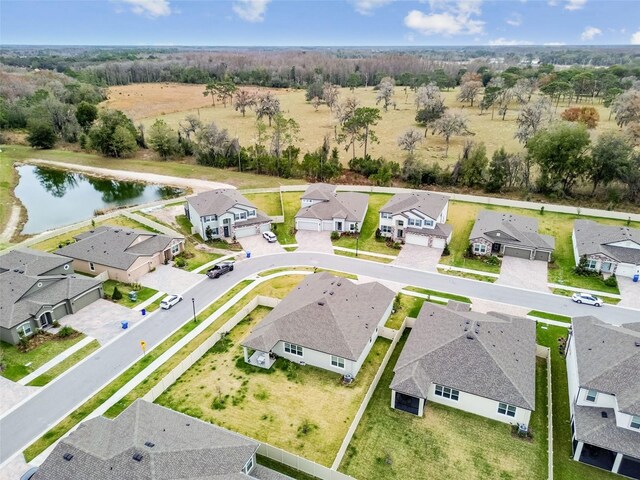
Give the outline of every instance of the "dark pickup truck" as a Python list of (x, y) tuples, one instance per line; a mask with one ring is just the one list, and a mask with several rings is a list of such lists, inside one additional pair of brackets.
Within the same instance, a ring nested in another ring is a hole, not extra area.
[(234, 262), (222, 262), (217, 264), (212, 268), (207, 271), (207, 276), (210, 278), (217, 278), (224, 274), (233, 271), (234, 267)]

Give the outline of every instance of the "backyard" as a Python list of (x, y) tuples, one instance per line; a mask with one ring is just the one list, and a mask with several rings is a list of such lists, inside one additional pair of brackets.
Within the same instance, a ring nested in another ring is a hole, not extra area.
[(294, 231), (295, 227), (295, 216), (300, 208), (300, 202), (301, 192), (282, 192), (282, 201), (284, 209), (284, 224), (279, 224), (275, 230), (279, 243), (283, 245), (294, 244), (296, 243)]
[(397, 294), (393, 307), (393, 311), (386, 322), (385, 326), (396, 330), (400, 328), (405, 317), (409, 317), (416, 318), (419, 313), (422, 306), (426, 299), (403, 294)]
[(393, 377), (393, 369), (408, 335), (408, 329), (396, 347), (343, 459), (339, 470), (356, 478), (372, 480), (418, 478), (424, 479), (505, 480), (517, 479), (538, 480), (547, 479), (546, 362), (539, 359), (536, 374), (536, 411), (532, 414), (530, 425), (533, 437), (532, 442), (512, 436), (511, 426), (431, 402), (425, 409), (425, 414), (422, 418), (391, 409), (389, 386)]
[(331, 465), (353, 418), (391, 342), (381, 338), (376, 341), (355, 382), (350, 386), (341, 386), (339, 374), (309, 366), (300, 366), (281, 358), (268, 370), (245, 364), (240, 343), (270, 310), (259, 306), (157, 399), (157, 403), (268, 443), (327, 466)]
[(245, 197), (255, 205), (258, 209), (263, 211), (266, 214), (270, 216), (279, 216), (283, 215), (279, 192), (273, 192), (269, 193), (252, 193), (244, 194)]

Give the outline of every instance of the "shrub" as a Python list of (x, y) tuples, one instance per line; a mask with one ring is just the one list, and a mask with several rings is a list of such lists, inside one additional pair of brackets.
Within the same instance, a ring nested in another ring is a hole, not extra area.
[(112, 298), (114, 301), (118, 301), (122, 299), (122, 294), (116, 286), (114, 289), (112, 296)]
[(307, 435), (311, 433), (319, 427), (308, 420), (306, 418), (298, 428), (297, 437), (299, 438)]
[(445, 245), (444, 250), (443, 248), (442, 256), (448, 256), (450, 255), (450, 251), (448, 242), (446, 242)]
[(338, 240), (340, 237), (340, 233), (336, 231), (332, 231), (331, 234), (331, 240)]
[(615, 275), (612, 275), (605, 280), (604, 279), (604, 284), (608, 287), (617, 287), (618, 285), (617, 279), (616, 279)]
[(601, 275), (599, 272), (587, 268), (588, 261), (586, 255), (584, 255), (579, 259), (579, 264), (575, 267), (574, 272), (576, 275), (588, 277), (593, 277)]
[(50, 149), (54, 147), (56, 142), (56, 134), (54, 128), (50, 123), (42, 121), (29, 123), (27, 141), (31, 147), (41, 149)]
[(583, 123), (587, 128), (592, 129), (596, 127), (599, 120), (599, 115), (597, 110), (593, 107), (574, 107), (566, 109), (561, 115), (561, 118), (566, 121)]
[(498, 257), (494, 255), (490, 255), (492, 256), (487, 257), (485, 261), (486, 264), (496, 266), (500, 264), (500, 261)]
[(182, 268), (186, 266), (186, 260), (181, 256), (179, 256), (174, 258), (175, 266), (179, 268)]
[(57, 336), (61, 338), (65, 338), (69, 337), (75, 333), (77, 332), (74, 329), (68, 325), (66, 325), (61, 328), (57, 334)]
[(379, 241), (382, 237), (380, 228), (377, 228), (375, 232), (375, 239)]

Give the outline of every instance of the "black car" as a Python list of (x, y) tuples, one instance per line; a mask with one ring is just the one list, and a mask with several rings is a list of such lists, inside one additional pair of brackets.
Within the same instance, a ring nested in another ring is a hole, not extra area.
[(234, 262), (222, 262), (217, 264), (212, 268), (207, 271), (207, 276), (210, 278), (217, 278), (226, 273), (233, 271), (234, 267)]

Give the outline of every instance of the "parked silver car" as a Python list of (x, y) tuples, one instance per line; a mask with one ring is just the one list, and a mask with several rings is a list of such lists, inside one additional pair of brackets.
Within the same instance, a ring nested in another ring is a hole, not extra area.
[(173, 306), (183, 300), (182, 296), (178, 295), (170, 295), (166, 297), (161, 301), (160, 306), (163, 309), (169, 309)]
[(593, 295), (586, 293), (575, 293), (571, 296), (573, 301), (579, 304), (583, 304), (592, 305), (597, 307), (601, 307), (604, 303), (602, 299)]

